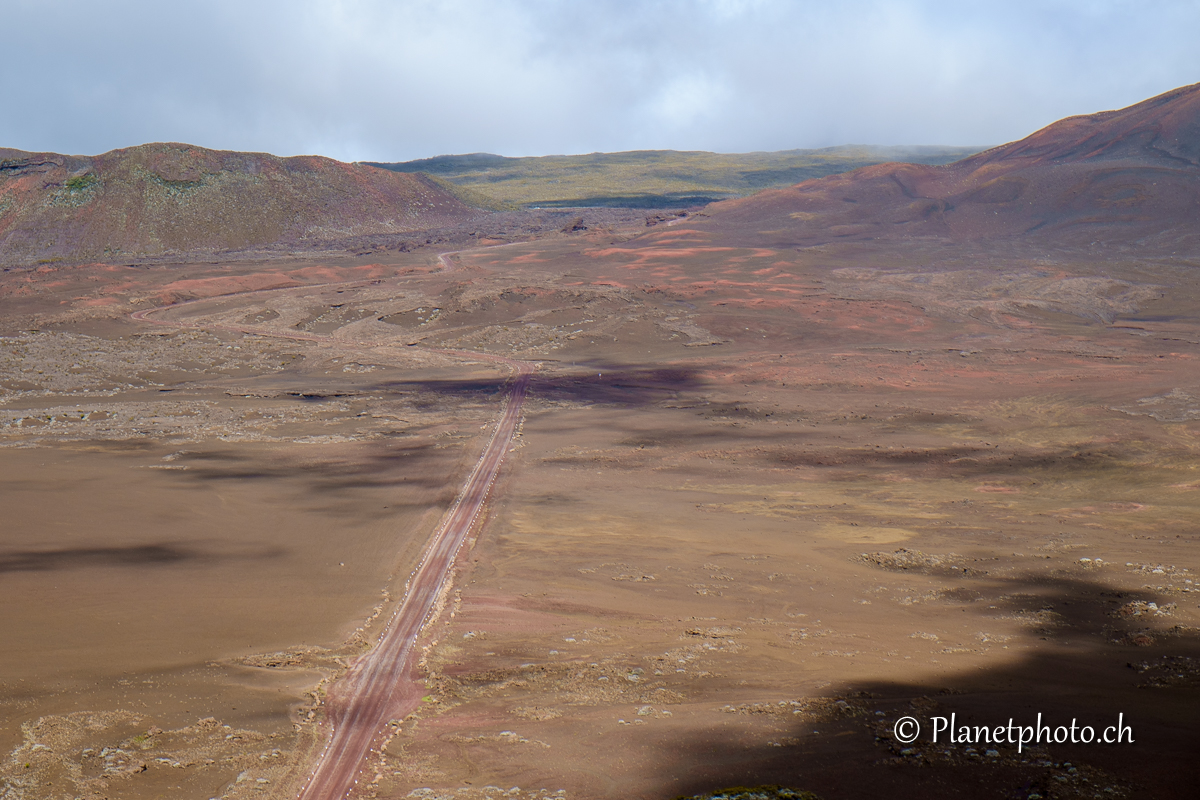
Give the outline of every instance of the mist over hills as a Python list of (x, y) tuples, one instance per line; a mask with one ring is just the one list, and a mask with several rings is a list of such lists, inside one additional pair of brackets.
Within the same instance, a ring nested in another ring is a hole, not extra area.
[(395, 234), (456, 224), (480, 213), (427, 175), (403, 174), (316, 156), (282, 158), (266, 154), (217, 151), (185, 144), (160, 143), (122, 149), (92, 157), (0, 149), (0, 263), (26, 263), (40, 260), (117, 259), (128, 256), (245, 249), (261, 245), (314, 243), (370, 234)]
[(905, 164), (878, 165), (710, 206), (715, 227), (741, 231), (753, 225), (756, 240), (777, 245), (811, 246), (835, 241), (912, 240), (976, 241), (1018, 238), (1071, 246), (1134, 245), (1172, 252), (1194, 245), (1200, 232), (1200, 84), (1182, 87), (1126, 108), (1063, 119), (1017, 142), (997, 147), (945, 166)]

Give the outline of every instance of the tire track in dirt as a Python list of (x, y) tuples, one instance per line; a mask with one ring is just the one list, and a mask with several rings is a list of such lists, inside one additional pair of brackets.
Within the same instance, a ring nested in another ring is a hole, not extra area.
[[(537, 365), (532, 363), (479, 352), (428, 349), (433, 352), (502, 364), (513, 370), (514, 376), (494, 431), (468, 478), (440, 522), (408, 582), (403, 598), (374, 647), (356, 660), (345, 675), (331, 686), (324, 703), (328, 740), (298, 796), (300, 800), (342, 800), (357, 786), (366, 758), (382, 745), (386, 723), (406, 716), (419, 705), (421, 693), (415, 672), (417, 654), (414, 645), (443, 592), (449, 587), (452, 569), (459, 551), (478, 522), (519, 423), (529, 383)], [(192, 323), (153, 317), (213, 297), (137, 311), (130, 317), (141, 322), (190, 329), (216, 329), (261, 336), (335, 344), (346, 349), (368, 349), (389, 344), (380, 342), (354, 342), (317, 334), (286, 333), (263, 327)], [(337, 285), (368, 282), (354, 281), (251, 291), (222, 297), (241, 297), (270, 292), (315, 290)], [(447, 272), (455, 269), (446, 252), (437, 256)]]

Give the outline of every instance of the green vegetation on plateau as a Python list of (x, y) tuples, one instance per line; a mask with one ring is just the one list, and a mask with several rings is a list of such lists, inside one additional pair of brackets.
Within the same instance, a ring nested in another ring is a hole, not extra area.
[(424, 172), (469, 193), (473, 205), (496, 208), (567, 207), (675, 207), (708, 203), (886, 162), (897, 161), (925, 164), (945, 164), (973, 155), (983, 147), (879, 147), (850, 145), (820, 149), (738, 154), (670, 151), (638, 151), (567, 156), (551, 156), (512, 158), (488, 154), (445, 156), (395, 163), (367, 163), (397, 172)]
[(68, 191), (75, 192), (86, 191), (100, 182), (94, 173), (87, 173), (82, 175), (72, 177), (67, 180), (65, 184)]

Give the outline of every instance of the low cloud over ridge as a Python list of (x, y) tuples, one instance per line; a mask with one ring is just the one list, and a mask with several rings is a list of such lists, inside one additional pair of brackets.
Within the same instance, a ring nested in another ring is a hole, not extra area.
[(1200, 56), (1190, 35), (1200, 27), (1200, 7), (1188, 2), (1141, 3), (1070, 0), (967, 4), (913, 0), (853, 0), (835, 5), (774, 0), (659, 0), (655, 2), (518, 0), (283, 2), (234, 3), (227, 0), (157, 4), (136, 0), (101, 4), (72, 0), (49, 4), (18, 0), (5, 3), (6, 27), (13, 31), (0, 58), (0, 83), (10, 104), (0, 121), (0, 146), (90, 154), (149, 141), (186, 141), (214, 148), (327, 155), (345, 160), (401, 160), (444, 153), (486, 151), (515, 155), (656, 148), (740, 151), (816, 147), (842, 143), (993, 144), (1012, 140), (1065, 115), (1123, 106), (1200, 78)]

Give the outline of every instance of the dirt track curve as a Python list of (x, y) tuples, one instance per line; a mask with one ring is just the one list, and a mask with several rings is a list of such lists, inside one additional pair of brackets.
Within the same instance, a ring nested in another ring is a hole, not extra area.
[[(407, 586), (404, 596), (376, 645), (357, 660), (346, 675), (331, 687), (325, 702), (325, 720), (330, 729), (328, 742), (299, 794), (299, 800), (342, 800), (357, 784), (365, 757), (382, 742), (383, 728), (390, 720), (403, 718), (418, 706), (422, 694), (415, 675), (414, 644), (447, 582), (456, 556), (478, 519), (516, 431), (531, 376), (536, 367), (531, 363), (478, 352), (436, 350), (432, 351), (503, 364), (513, 369), (515, 374), (494, 432), (456, 499), (441, 520)], [(290, 339), (332, 342), (344, 347), (355, 344), (316, 334), (284, 333), (257, 326), (206, 325), (152, 318), (156, 313), (201, 301), (191, 301), (136, 312), (132, 317), (138, 321), (184, 328), (217, 329)], [(326, 284), (247, 292), (241, 294), (320, 289)], [(448, 271), (454, 268), (446, 253), (438, 257)], [(379, 342), (362, 342), (362, 348), (379, 347)]]

